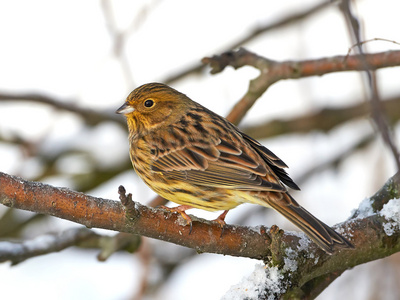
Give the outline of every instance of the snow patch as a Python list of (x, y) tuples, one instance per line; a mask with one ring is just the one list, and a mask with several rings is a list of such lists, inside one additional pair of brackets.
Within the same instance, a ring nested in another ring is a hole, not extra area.
[(258, 299), (262, 296), (269, 300), (272, 300), (277, 298), (282, 294), (286, 292), (287, 288), (287, 284), (281, 271), (276, 267), (265, 267), (261, 264), (256, 264), (254, 272), (250, 276), (243, 278), (241, 282), (231, 287), (229, 291), (220, 299), (225, 300), (229, 300)]
[(386, 235), (390, 236), (394, 234), (396, 230), (400, 229), (400, 199), (393, 199), (383, 206), (383, 207), (379, 214), (385, 218), (388, 222), (383, 225)]
[[(372, 200), (369, 198), (365, 198), (360, 204), (357, 210), (358, 212), (358, 214), (356, 218), (354, 219), (362, 219), (373, 215), (374, 213), (372, 206)], [(353, 210), (352, 215), (355, 213)]]
[(298, 252), (293, 249), (289, 248), (287, 248), (285, 249), (286, 257), (284, 257), (284, 263), (283, 270), (285, 273), (289, 271), (289, 272), (293, 272), (297, 270), (298, 265), (296, 259), (298, 256)]
[(302, 251), (304, 250), (308, 252), (309, 252), (309, 247), (311, 243), (311, 239), (303, 232), (298, 232), (297, 236), (300, 238), (298, 247), (297, 248), (298, 251)]

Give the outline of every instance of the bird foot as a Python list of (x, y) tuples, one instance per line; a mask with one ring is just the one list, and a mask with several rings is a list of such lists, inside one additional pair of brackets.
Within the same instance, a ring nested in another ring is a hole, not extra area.
[(185, 210), (191, 209), (194, 208), (188, 205), (182, 205), (175, 207), (172, 208), (161, 205), (159, 207), (169, 211), (173, 213), (175, 212), (180, 213), (182, 217), (186, 222), (185, 226), (186, 225), (190, 225), (189, 235), (191, 234), (193, 226), (192, 225), (192, 220), (190, 216), (186, 214)]
[(221, 233), (220, 237), (222, 237), (224, 230), (226, 225), (225, 218), (229, 210), (226, 210), (214, 220), (212, 221), (218, 223), (220, 226), (222, 230)]

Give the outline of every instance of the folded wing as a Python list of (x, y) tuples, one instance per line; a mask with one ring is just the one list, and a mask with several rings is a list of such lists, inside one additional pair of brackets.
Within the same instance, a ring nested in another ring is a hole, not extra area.
[[(152, 151), (155, 154), (153, 158), (152, 170), (161, 173), (168, 178), (173, 179), (182, 180), (194, 185), (222, 188), (256, 191), (267, 191), (286, 192), (286, 187), (281, 183), (284, 183), (290, 187), (299, 189), (296, 184), (291, 180), (283, 169), (286, 165), (276, 156), (270, 151), (259, 143), (251, 138), (239, 132), (224, 138), (211, 139), (210, 143), (205, 143), (202, 136), (198, 141), (192, 138), (190, 142), (190, 146), (180, 146), (174, 147), (168, 146), (168, 150)], [(171, 139), (177, 135), (172, 133)]]

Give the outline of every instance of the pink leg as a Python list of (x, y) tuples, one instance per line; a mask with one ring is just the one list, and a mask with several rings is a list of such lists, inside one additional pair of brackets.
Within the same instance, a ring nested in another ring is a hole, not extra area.
[(226, 226), (225, 218), (229, 210), (225, 210), (222, 214), (217, 217), (214, 221), (220, 224), (221, 228), (224, 228), (225, 224)]
[(168, 207), (161, 205), (163, 206), (158, 206), (160, 207), (167, 210), (171, 212), (176, 212), (180, 213), (182, 217), (186, 220), (187, 224), (185, 225), (190, 225), (190, 228), (189, 235), (192, 231), (192, 221), (189, 215), (187, 215), (185, 211), (189, 209), (191, 209), (194, 207), (187, 205), (182, 205), (172, 208)]

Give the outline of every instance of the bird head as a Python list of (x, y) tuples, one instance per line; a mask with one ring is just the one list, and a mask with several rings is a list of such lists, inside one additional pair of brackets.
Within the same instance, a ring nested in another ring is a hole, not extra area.
[(137, 134), (145, 134), (157, 128), (162, 125), (167, 126), (176, 122), (184, 114), (185, 108), (192, 102), (187, 96), (164, 84), (158, 83), (150, 83), (141, 86), (132, 91), (127, 98), (125, 102), (115, 113), (126, 115), (129, 130), (133, 131)]

